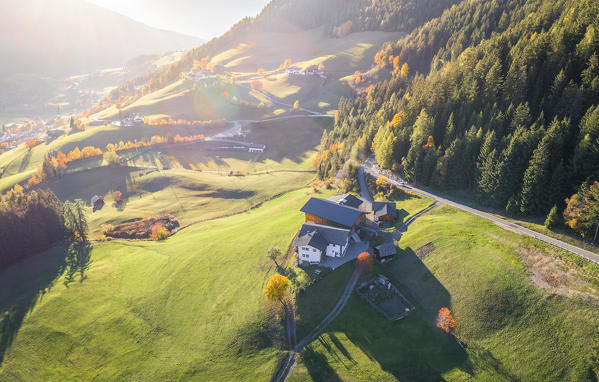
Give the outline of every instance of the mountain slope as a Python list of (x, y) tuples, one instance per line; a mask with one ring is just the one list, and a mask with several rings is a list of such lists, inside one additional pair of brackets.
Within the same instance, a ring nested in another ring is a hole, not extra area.
[(53, 77), (92, 72), (100, 69), (122, 65), (129, 59), (144, 54), (159, 54), (169, 51), (187, 49), (197, 46), (202, 42), (198, 39), (169, 31), (153, 28), (101, 7), (80, 0), (24, 0), (19, 2), (10, 1), (0, 2), (0, 54), (3, 58), (3, 64), (0, 68), (0, 76), (6, 76), (17, 73), (31, 73)]
[[(471, 190), (481, 203), (505, 209), (508, 214), (545, 215), (555, 203), (560, 208), (565, 197), (571, 195), (582, 182), (599, 179), (599, 155), (597, 150), (599, 89), (599, 6), (596, 1), (498, 0), (490, 3), (466, 0), (397, 42), (386, 46), (375, 57), (376, 65), (383, 70), (394, 70), (405, 62), (425, 75), (399, 76), (376, 86), (369, 93), (354, 100), (342, 100), (339, 106), (339, 119), (326, 144), (345, 141), (344, 159), (354, 156), (367, 156), (373, 150), (380, 166), (401, 171), (408, 180), (442, 189)], [(328, 177), (336, 172), (339, 157), (330, 157), (320, 165), (320, 177)]]

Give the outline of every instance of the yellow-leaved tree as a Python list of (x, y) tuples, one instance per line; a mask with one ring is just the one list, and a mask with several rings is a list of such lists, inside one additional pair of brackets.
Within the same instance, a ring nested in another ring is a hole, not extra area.
[(286, 277), (279, 274), (275, 274), (271, 276), (264, 289), (264, 292), (267, 299), (281, 302), (283, 305), (283, 298), (287, 295), (289, 284), (290, 286), (290, 280)]

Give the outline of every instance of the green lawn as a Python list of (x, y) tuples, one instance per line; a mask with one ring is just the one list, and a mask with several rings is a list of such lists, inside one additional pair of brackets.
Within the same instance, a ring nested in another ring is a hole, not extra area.
[(299, 209), (310, 194), (305, 188), (275, 199), (250, 212), (192, 226), (163, 242), (104, 242), (94, 244), (90, 255), (66, 256), (63, 246), (38, 255), (0, 274), (0, 312), (4, 312), (0, 345), (0, 356), (5, 356), (0, 368), (0, 380), (208, 380), (269, 380), (281, 357), (281, 322), (269, 312), (262, 293), (262, 288), (272, 268), (265, 255), (267, 249), (274, 244), (285, 249), (303, 219)]
[[(537, 247), (549, 254), (560, 253), (538, 242), (507, 232), (480, 218), (443, 206), (435, 209), (414, 222), (398, 243), (403, 252), (393, 263), (375, 270), (386, 274), (416, 306), (416, 311), (400, 322), (390, 323), (354, 294), (341, 314), (323, 335), (302, 352), (301, 360), (293, 372), (291, 381), (318, 380), (481, 380), (541, 380), (545, 381), (592, 380), (588, 367), (588, 353), (598, 338), (596, 329), (599, 324), (598, 302), (553, 294), (532, 284), (528, 270), (515, 251), (520, 247)], [(465, 349), (433, 326), (437, 310), (445, 305), (451, 309), (457, 321), (456, 336), (465, 343)], [(322, 289), (317, 282), (306, 290), (304, 298), (322, 302)], [(437, 248), (421, 260), (413, 252), (430, 242)], [(597, 287), (587, 281), (570, 287), (593, 292), (594, 297), (598, 295)], [(582, 269), (571, 264), (573, 272), (586, 273)], [(325, 303), (332, 307), (335, 298)], [(330, 294), (336, 291), (326, 288)]]
[[(235, 177), (206, 173), (177, 170), (158, 171), (152, 170), (135, 170), (119, 167), (105, 167), (87, 171), (66, 175), (58, 181), (48, 185), (61, 200), (83, 199), (88, 205), (92, 196), (97, 194), (105, 198), (106, 203), (102, 209), (94, 212), (88, 206), (88, 219), (92, 232), (96, 232), (105, 223), (116, 224), (132, 218), (169, 213), (175, 215), (183, 225), (196, 221), (231, 215), (245, 210), (284, 192), (304, 187), (308, 184), (314, 175), (309, 173), (282, 172)], [(115, 190), (122, 191), (123, 204), (115, 206), (112, 194)]]

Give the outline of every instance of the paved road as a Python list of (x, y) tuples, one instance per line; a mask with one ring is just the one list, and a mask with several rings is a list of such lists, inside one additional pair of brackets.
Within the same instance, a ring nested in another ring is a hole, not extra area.
[[(442, 204), (446, 204), (471, 214), (479, 216), (489, 221), (506, 230), (519, 234), (535, 238), (549, 244), (577, 255), (597, 264), (599, 264), (599, 255), (592, 252), (562, 241), (521, 226), (489, 213), (473, 208), (469, 206), (440, 196), (407, 184), (399, 179), (399, 177), (390, 178), (387, 174), (383, 174), (374, 163), (372, 159), (368, 159), (362, 166), (364, 171), (376, 177), (380, 175), (386, 176), (387, 182), (400, 188), (432, 199)], [(358, 172), (359, 177), (363, 177), (364, 172)]]
[(358, 177), (360, 189), (360, 193), (361, 197), (367, 200), (372, 202), (372, 200), (368, 190), (364, 175), (364, 169), (361, 165), (358, 170)]

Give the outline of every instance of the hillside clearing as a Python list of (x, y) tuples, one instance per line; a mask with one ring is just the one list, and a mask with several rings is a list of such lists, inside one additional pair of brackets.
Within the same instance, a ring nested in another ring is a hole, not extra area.
[[(399, 243), (403, 253), (387, 267), (377, 267), (374, 272), (382, 272), (416, 304), (416, 311), (398, 323), (389, 323), (354, 294), (345, 309), (324, 334), (304, 351), (290, 381), (317, 380), (394, 380), (399, 379), (440, 380), (462, 380), (470, 378), (477, 380), (584, 380), (588, 375), (588, 353), (592, 344), (586, 339), (594, 337), (599, 317), (596, 303), (557, 295), (550, 290), (537, 288), (531, 282), (527, 266), (521, 262), (517, 249), (523, 246), (551, 253), (555, 250), (530, 239), (507, 232), (482, 219), (445, 206), (436, 208), (412, 224)], [(456, 336), (468, 346), (464, 349), (433, 326), (438, 308), (448, 306), (457, 320)], [(417, 250), (429, 243), (434, 243), (434, 250), (421, 260), (416, 255)], [(317, 283), (305, 292), (309, 304), (310, 297), (324, 292)], [(584, 288), (596, 289), (588, 278), (584, 278)], [(569, 264), (573, 272), (584, 274), (584, 270)]]
[(303, 217), (298, 209), (310, 195), (305, 188), (277, 198), (250, 212), (193, 226), (162, 242), (106, 242), (94, 244), (88, 260), (79, 266), (65, 259), (65, 247), (60, 247), (34, 257), (2, 273), (0, 277), (0, 311), (9, 313), (4, 319), (0, 355), (5, 355), (0, 370), (1, 380), (111, 379), (196, 380), (267, 380), (275, 370), (280, 354), (279, 321), (266, 309), (261, 287), (269, 274), (265, 252), (273, 244), (285, 249)]

